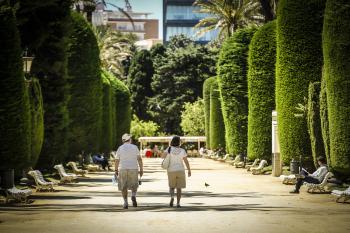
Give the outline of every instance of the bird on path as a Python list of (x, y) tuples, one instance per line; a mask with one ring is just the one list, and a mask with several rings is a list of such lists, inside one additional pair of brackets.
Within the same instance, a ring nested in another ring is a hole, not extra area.
[(205, 182), (205, 186), (206, 188), (210, 186), (210, 185)]

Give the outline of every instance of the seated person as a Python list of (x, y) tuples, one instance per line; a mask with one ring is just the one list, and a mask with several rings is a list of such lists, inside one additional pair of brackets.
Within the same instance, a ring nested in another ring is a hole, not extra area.
[(93, 158), (93, 163), (101, 165), (104, 170), (106, 170), (106, 167), (108, 167), (108, 160), (103, 156), (103, 152), (101, 156), (101, 154), (97, 154), (93, 155), (92, 160)]
[(303, 168), (301, 170), (300, 174), (297, 179), (297, 182), (295, 186), (295, 189), (290, 192), (290, 193), (294, 194), (298, 194), (300, 189), (300, 188), (304, 182), (316, 184), (320, 184), (324, 179), (326, 175), (328, 172), (328, 167), (326, 163), (326, 161), (324, 157), (318, 157), (317, 160), (319, 167), (314, 173), (310, 174)]

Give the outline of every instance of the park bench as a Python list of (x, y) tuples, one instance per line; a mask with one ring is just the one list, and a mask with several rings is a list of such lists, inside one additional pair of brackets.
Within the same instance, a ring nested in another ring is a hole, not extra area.
[(258, 175), (263, 174), (263, 171), (264, 167), (268, 165), (267, 161), (265, 160), (261, 160), (258, 167), (254, 167), (249, 170), (252, 171), (253, 176), (254, 175)]
[(46, 190), (50, 191), (54, 191), (54, 187), (53, 189), (54, 184), (53, 182), (49, 182), (45, 180), (42, 174), (39, 170), (31, 170), (33, 171), (29, 171), (28, 174), (33, 177), (36, 184), (36, 191), (46, 191)]
[(67, 167), (68, 166), (72, 168), (74, 174), (83, 176), (84, 178), (85, 176), (88, 172), (87, 170), (79, 169), (76, 164), (75, 162), (71, 161), (67, 163)]
[(261, 159), (255, 159), (253, 163), (254, 164), (248, 165), (246, 165), (247, 171), (250, 171), (252, 169), (250, 168), (256, 167), (258, 163), (260, 160)]
[(325, 189), (328, 183), (328, 179), (335, 175), (332, 174), (334, 173), (328, 172), (323, 180), (320, 184), (314, 184), (305, 182), (304, 184), (307, 188), (307, 192), (312, 193), (316, 193), (318, 190), (318, 193), (325, 193), (326, 191)]
[(233, 166), (237, 163), (242, 162), (240, 161), (240, 157), (241, 156), (237, 155), (234, 160), (228, 161), (226, 162), (229, 163), (230, 165), (234, 165)]
[(55, 165), (54, 167), (58, 172), (61, 178), (61, 183), (67, 183), (76, 182), (77, 176), (75, 174), (67, 173), (66, 172), (62, 164), (58, 164), (60, 165)]
[(331, 194), (334, 196), (336, 196), (336, 202), (340, 202), (341, 199), (343, 199), (343, 203), (344, 203), (348, 200), (350, 200), (350, 187), (347, 188), (347, 189), (343, 191), (339, 190), (333, 190)]
[(281, 175), (280, 178), (282, 179), (282, 183), (286, 185), (295, 185), (297, 181), (297, 177), (293, 174), (289, 175)]
[(7, 203), (12, 199), (18, 202), (24, 203), (28, 203), (29, 202), (28, 197), (32, 194), (32, 190), (28, 189), (19, 189), (14, 186), (14, 187), (7, 189), (5, 189), (3, 190), (5, 198), (5, 203)]
[(216, 161), (225, 162), (228, 160), (230, 160), (230, 156), (231, 155), (227, 154), (222, 158), (221, 158)]

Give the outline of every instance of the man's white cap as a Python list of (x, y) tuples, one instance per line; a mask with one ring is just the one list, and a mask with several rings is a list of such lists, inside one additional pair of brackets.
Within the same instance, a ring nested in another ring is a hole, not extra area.
[(132, 136), (129, 134), (124, 134), (122, 137), (122, 141), (125, 142), (130, 140)]

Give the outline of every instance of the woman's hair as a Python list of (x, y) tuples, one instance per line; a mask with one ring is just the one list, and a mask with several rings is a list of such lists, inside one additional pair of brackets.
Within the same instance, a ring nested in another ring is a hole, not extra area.
[(180, 146), (180, 137), (178, 136), (174, 136), (171, 141), (171, 144), (170, 145), (175, 147)]
[(322, 164), (326, 164), (326, 159), (323, 157), (321, 156), (317, 158), (317, 161), (321, 162)]

